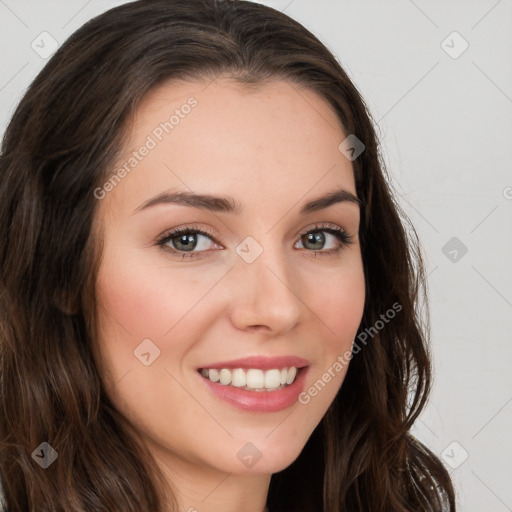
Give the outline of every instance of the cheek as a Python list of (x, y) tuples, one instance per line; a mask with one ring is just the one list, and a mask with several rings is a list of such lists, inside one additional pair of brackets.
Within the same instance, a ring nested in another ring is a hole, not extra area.
[(112, 381), (116, 382), (129, 371), (139, 370), (142, 365), (136, 355), (140, 347), (149, 347), (158, 357), (150, 367), (172, 368), (177, 366), (193, 343), (207, 328), (216, 312), (207, 293), (221, 277), (224, 269), (220, 268), (199, 275), (197, 271), (171, 268), (162, 257), (148, 258), (146, 254), (124, 251), (122, 255), (118, 252), (106, 250), (99, 270), (96, 288), (100, 337), (99, 346), (101, 357)]
[(328, 347), (330, 351), (334, 349), (344, 349), (351, 344), (356, 334), (362, 318), (365, 299), (365, 280), (361, 260), (355, 257), (337, 273), (320, 277), (314, 282), (310, 279), (308, 295), (308, 304), (315, 313), (321, 323), (326, 327), (325, 332), (324, 346)]
[[(182, 387), (171, 377), (177, 370), (198, 333), (203, 327), (194, 307), (211, 285), (208, 280), (202, 282), (186, 273), (171, 271), (162, 267), (162, 263), (151, 265), (141, 259), (139, 263), (135, 257), (119, 260), (113, 253), (106, 255), (99, 272), (96, 288), (98, 300), (99, 339), (98, 343), (104, 378), (109, 395), (118, 408), (144, 431), (164, 432), (170, 419), (163, 411), (178, 411), (189, 419), (197, 415), (196, 404), (187, 399)], [(149, 352), (149, 364), (145, 366), (143, 355)]]
[[(141, 252), (118, 258), (113, 254), (102, 264), (97, 281), (97, 295), (99, 303), (108, 314), (107, 323), (115, 323), (114, 328), (123, 330), (133, 338), (149, 338), (162, 339), (179, 323), (195, 311), (197, 305), (222, 274), (222, 269), (217, 269), (212, 272), (199, 274), (192, 269), (177, 269), (175, 265), (167, 265), (164, 258), (158, 255), (149, 256)], [(199, 321), (198, 317), (193, 319)]]
[(99, 334), (99, 349), (104, 367), (113, 384), (117, 383), (127, 372), (136, 373), (142, 365), (134, 353), (144, 340), (150, 340), (154, 345), (152, 357), (162, 352), (161, 335), (172, 327), (173, 317), (171, 303), (165, 292), (165, 287), (156, 279), (155, 270), (139, 261), (128, 252), (113, 251), (107, 249), (100, 267), (96, 287), (98, 310)]
[(156, 269), (149, 267), (145, 267), (132, 258), (122, 260), (116, 265), (104, 265), (99, 274), (97, 284), (97, 294), (99, 303), (109, 317), (110, 322), (115, 321), (118, 327), (136, 337), (158, 337), (169, 328), (174, 316), (172, 310), (170, 298), (171, 290), (162, 283), (162, 275), (158, 275)]
[(315, 357), (317, 364), (312, 367), (304, 392), (299, 397), (299, 403), (307, 409), (312, 418), (321, 418), (334, 399), (342, 384), (350, 363), (352, 345), (362, 318), (365, 299), (365, 282), (361, 259), (355, 254), (353, 258), (347, 259), (346, 263), (333, 275), (318, 276), (314, 287), (313, 280), (309, 279), (308, 304), (318, 318), (317, 327), (323, 334), (316, 349)]

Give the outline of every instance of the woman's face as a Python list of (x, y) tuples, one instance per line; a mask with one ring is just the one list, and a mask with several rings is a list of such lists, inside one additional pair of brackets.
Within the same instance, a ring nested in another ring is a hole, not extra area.
[(100, 204), (96, 220), (104, 231), (105, 246), (97, 283), (100, 338), (98, 342), (107, 392), (120, 411), (132, 421), (160, 459), (179, 473), (191, 468), (212, 469), (228, 473), (276, 473), (292, 463), (331, 404), (345, 376), (349, 351), (362, 317), (364, 298), (364, 279), (358, 235), (359, 213), (351, 162), (337, 148), (345, 138), (333, 109), (316, 93), (277, 79), (250, 90), (223, 77), (212, 82), (174, 82), (161, 86), (146, 97), (133, 118), (131, 134), (111, 180), (94, 192)]

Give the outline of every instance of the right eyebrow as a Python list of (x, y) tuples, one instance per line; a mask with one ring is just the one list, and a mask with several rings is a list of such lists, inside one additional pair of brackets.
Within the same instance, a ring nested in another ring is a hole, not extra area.
[(135, 212), (141, 211), (153, 206), (163, 204), (178, 204), (202, 209), (206, 209), (214, 212), (235, 213), (239, 214), (242, 210), (241, 205), (233, 198), (209, 195), (210, 194), (198, 194), (190, 192), (172, 192), (166, 191), (146, 201), (136, 208)]

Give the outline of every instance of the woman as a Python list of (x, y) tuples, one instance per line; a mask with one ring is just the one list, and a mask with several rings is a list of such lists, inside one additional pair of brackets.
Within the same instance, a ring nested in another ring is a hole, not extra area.
[(361, 97), (332, 54), (305, 28), (278, 11), (250, 2), (198, 0), (144, 0), (117, 7), (88, 22), (59, 49), (26, 92), (5, 133), (0, 163), (1, 287), (1, 389), (2, 403), (0, 472), (9, 511), (105, 511), (238, 510), (255, 511), (454, 511), (454, 493), (447, 473), (435, 455), (408, 433), (426, 402), (431, 382), (426, 333), (415, 307), (425, 279), (416, 241), (408, 237), (381, 167), (373, 125)]

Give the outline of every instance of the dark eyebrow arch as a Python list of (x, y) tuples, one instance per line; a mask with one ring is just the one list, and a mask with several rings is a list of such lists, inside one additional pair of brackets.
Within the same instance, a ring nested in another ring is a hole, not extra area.
[(303, 214), (309, 213), (321, 210), (335, 204), (345, 202), (354, 203), (360, 206), (363, 204), (360, 199), (350, 192), (343, 189), (339, 189), (317, 198), (307, 203), (301, 208), (300, 213)]
[[(164, 192), (145, 202), (136, 208), (135, 212), (141, 211), (156, 205), (165, 204), (178, 204), (211, 211), (216, 212), (241, 214), (242, 208), (241, 204), (232, 198), (228, 197), (223, 197), (206, 194), (198, 194), (190, 192)], [(360, 200), (350, 192), (343, 189), (339, 189), (310, 201), (301, 207), (300, 214), (305, 214), (321, 210), (338, 203), (347, 202), (354, 203), (358, 205), (362, 204)]]
[(164, 192), (141, 204), (134, 212), (137, 212), (159, 204), (177, 204), (216, 212), (233, 213), (238, 214), (242, 212), (242, 207), (238, 202), (231, 198), (210, 195), (208, 194), (198, 194), (190, 192)]

